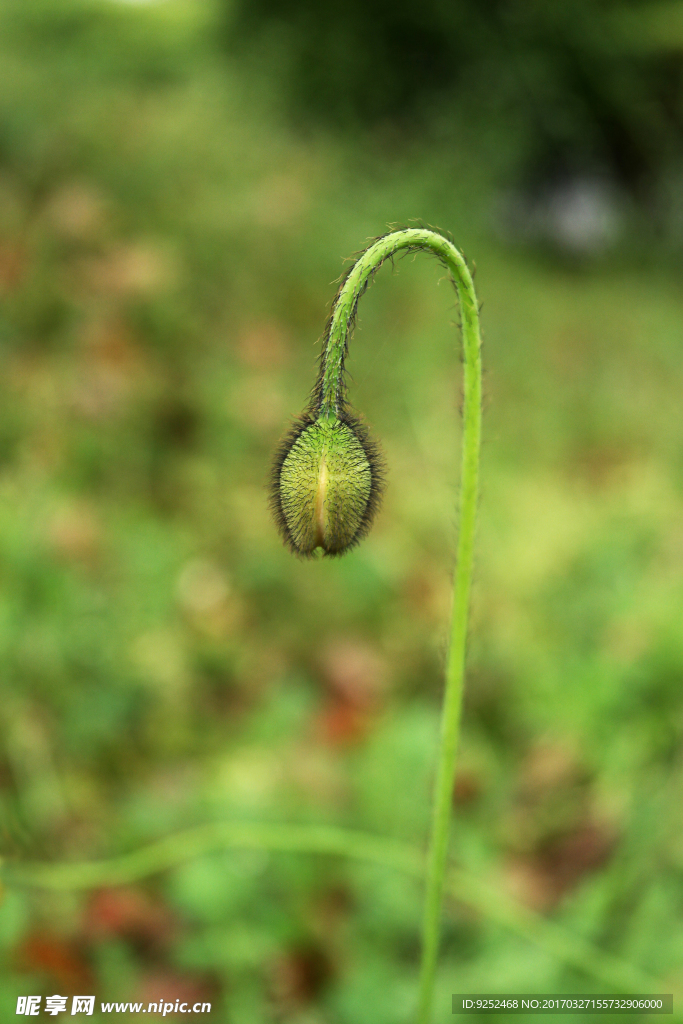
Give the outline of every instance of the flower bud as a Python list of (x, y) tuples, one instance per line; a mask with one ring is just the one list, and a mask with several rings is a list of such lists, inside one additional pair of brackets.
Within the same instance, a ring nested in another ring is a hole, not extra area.
[(294, 552), (309, 557), (319, 547), (328, 555), (340, 555), (359, 541), (369, 529), (379, 503), (382, 469), (379, 453), (363, 427), (349, 416), (342, 418), (305, 416), (284, 441), (278, 453), (273, 474), (271, 503), (283, 538)]

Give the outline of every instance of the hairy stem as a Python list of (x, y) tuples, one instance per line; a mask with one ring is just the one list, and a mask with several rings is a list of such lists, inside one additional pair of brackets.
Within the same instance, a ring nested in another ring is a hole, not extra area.
[(442, 717), (440, 744), (427, 868), (418, 1013), (418, 1024), (429, 1024), (440, 935), (440, 923), (462, 703), (465, 655), (477, 504), (481, 421), (482, 384), (478, 306), (471, 276), (464, 257), (447, 238), (435, 231), (419, 228), (392, 232), (377, 240), (356, 261), (339, 290), (328, 326), (317, 391), (318, 407), (322, 415), (338, 415), (345, 405), (344, 363), (360, 297), (382, 263), (398, 252), (423, 250), (433, 253), (447, 268), (458, 295), (461, 318), (464, 356), (464, 399), (460, 491), (459, 499), (460, 517), (450, 639)]
[[(464, 391), (460, 494), (460, 517), (450, 639), (427, 869), (417, 1024), (430, 1024), (444, 890), (610, 988), (656, 992), (662, 986), (635, 968), (519, 905), (462, 869), (446, 871), (455, 768), (460, 727), (478, 486), (482, 387), (478, 307), (471, 276), (463, 256), (447, 238), (435, 231), (420, 228), (394, 231), (377, 240), (357, 259), (338, 292), (328, 324), (320, 370), (309, 413), (330, 422), (345, 412), (344, 364), (360, 298), (381, 264), (398, 252), (426, 251), (435, 255), (447, 268), (459, 298), (464, 352)], [(198, 856), (224, 849), (244, 848), (336, 855), (373, 863), (422, 878), (423, 858), (418, 850), (400, 842), (333, 827), (217, 822), (161, 840), (106, 862), (46, 864), (0, 863), (0, 875), (6, 883), (58, 890), (70, 890), (129, 883)], [(307, 417), (292, 440), (296, 441), (313, 422)], [(276, 467), (279, 478), (288, 447)]]
[[(366, 531), (377, 503), (378, 481), (381, 476), (370, 443), (357, 423), (350, 422), (345, 405), (344, 364), (360, 298), (380, 266), (397, 253), (424, 251), (436, 256), (446, 268), (459, 298), (464, 353), (464, 392), (460, 495), (460, 517), (450, 639), (430, 840), (427, 863), (418, 1013), (418, 1024), (430, 1024), (438, 949), (462, 701), (465, 653), (476, 516), (481, 428), (481, 368), (478, 305), (466, 260), (446, 236), (426, 228), (410, 228), (391, 232), (372, 243), (354, 263), (339, 290), (328, 323), (318, 377), (308, 412), (278, 455), (274, 472), (273, 501), (281, 531), (294, 552), (309, 556), (319, 545), (329, 554), (339, 554), (353, 546)], [(330, 514), (338, 507), (337, 519), (329, 524), (318, 507), (317, 491), (326, 492), (327, 460), (334, 456), (338, 469), (333, 475), (338, 492), (327, 494)], [(145, 852), (130, 855), (129, 864), (147, 864)], [(317, 488), (310, 502), (310, 476), (317, 477)], [(351, 479), (354, 487), (344, 489), (338, 482)], [(163, 845), (154, 854), (163, 857)]]

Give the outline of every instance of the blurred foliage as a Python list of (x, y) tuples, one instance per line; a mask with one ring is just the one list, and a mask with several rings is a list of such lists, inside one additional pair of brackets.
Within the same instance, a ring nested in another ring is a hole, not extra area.
[(570, 5), (512, 0), (425, 0), (417, 5), (409, 0), (383, 0), (372, 4), (352, 0), (340, 5), (320, 5), (314, 0), (226, 0), (226, 36), (233, 47), (255, 46), (259, 60), (267, 56), (279, 69), (294, 105), (328, 123), (371, 124), (396, 121), (421, 136), (433, 121), (442, 133), (480, 132), (483, 121), (494, 145), (504, 146), (507, 158), (503, 168), (509, 178), (531, 176), (533, 180), (579, 172), (607, 173), (639, 199), (651, 199), (672, 165), (680, 162), (683, 149), (683, 20), (680, 3), (654, 4), (640, 0), (578, 0)]
[[(435, 750), (453, 551), (459, 393), (454, 301), (432, 260), (396, 262), (365, 297), (350, 360), (351, 396), (384, 444), (391, 473), (385, 506), (369, 539), (345, 560), (300, 564), (282, 549), (267, 515), (265, 485), (273, 446), (313, 384), (317, 339), (345, 257), (391, 222), (418, 217), (449, 230), (478, 266), (487, 374), (483, 484), (466, 708), (453, 841), (458, 861), (558, 922), (676, 987), (683, 986), (681, 804), (683, 796), (683, 452), (680, 439), (683, 310), (677, 269), (624, 234), (615, 249), (570, 264), (500, 239), (486, 125), (462, 123), (462, 136), (422, 150), (401, 134), (362, 149), (324, 133), (295, 134), (282, 118), (278, 77), (224, 57), (217, 8), (178, 0), (142, 8), (92, 0), (5, 0), (0, 9), (0, 651), (2, 670), (0, 790), (3, 854), (12, 858), (76, 859), (106, 856), (195, 823), (225, 819), (334, 822), (423, 843)], [(215, 854), (138, 885), (77, 895), (10, 890), (0, 908), (0, 1006), (13, 1016), (17, 994), (97, 992), (102, 999), (210, 998), (216, 1020), (394, 1024), (409, 1019), (418, 959), (419, 885), (375, 867), (291, 855)], [(456, 990), (590, 990), (591, 982), (462, 906), (448, 906), (437, 1010), (444, 1015)], [(615, 62), (615, 102), (629, 109), (638, 79), (619, 87)], [(538, 41), (539, 68), (555, 65)], [(561, 17), (551, 4), (540, 26)]]

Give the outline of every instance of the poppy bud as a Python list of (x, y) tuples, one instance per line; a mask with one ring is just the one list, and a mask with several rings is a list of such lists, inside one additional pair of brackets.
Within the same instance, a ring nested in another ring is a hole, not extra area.
[(381, 458), (375, 445), (359, 422), (344, 413), (343, 418), (321, 416), (314, 419), (309, 413), (301, 419), (282, 443), (276, 457), (271, 486), (271, 504), (284, 540), (295, 553), (310, 557), (318, 546), (328, 555), (340, 555), (356, 544), (368, 531), (379, 504), (382, 472)]

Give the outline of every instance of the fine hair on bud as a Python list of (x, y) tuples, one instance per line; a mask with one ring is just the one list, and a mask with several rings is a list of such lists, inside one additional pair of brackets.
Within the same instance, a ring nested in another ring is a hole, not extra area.
[(380, 504), (384, 480), (384, 462), (378, 447), (360, 420), (345, 409), (337, 414), (319, 414), (309, 409), (299, 418), (281, 442), (276, 453), (270, 482), (270, 505), (283, 540), (294, 554), (310, 558), (319, 547), (325, 556), (339, 556), (351, 549), (368, 533)]

